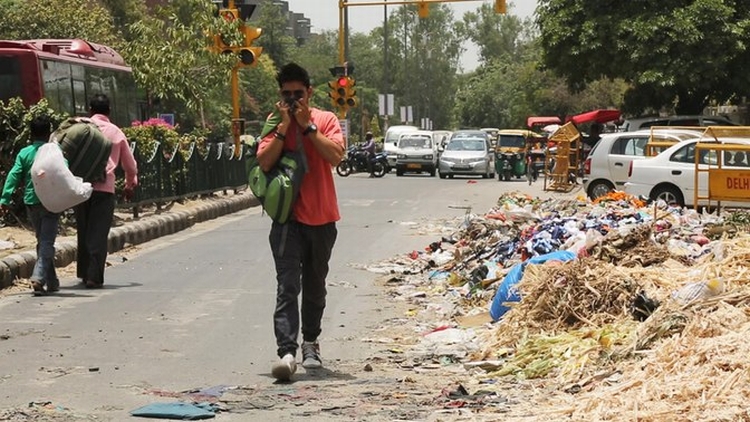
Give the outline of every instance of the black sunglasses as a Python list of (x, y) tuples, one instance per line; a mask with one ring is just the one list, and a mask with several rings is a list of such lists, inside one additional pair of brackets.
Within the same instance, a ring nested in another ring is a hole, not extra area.
[(296, 90), (292, 91), (286, 90), (284, 90), (280, 92), (284, 98), (291, 98), (300, 99), (304, 97), (305, 90)]

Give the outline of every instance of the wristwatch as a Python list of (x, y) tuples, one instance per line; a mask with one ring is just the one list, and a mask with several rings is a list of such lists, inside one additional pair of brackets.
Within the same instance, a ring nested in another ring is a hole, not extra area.
[(307, 126), (307, 128), (303, 131), (303, 135), (307, 135), (311, 133), (317, 132), (318, 128), (317, 127), (314, 123), (312, 123)]

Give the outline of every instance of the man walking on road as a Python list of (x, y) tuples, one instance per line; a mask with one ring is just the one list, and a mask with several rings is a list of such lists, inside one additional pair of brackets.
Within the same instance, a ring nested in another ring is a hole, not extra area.
[[(311, 107), (309, 103), (312, 93), (309, 76), (306, 70), (293, 62), (281, 68), (277, 76), (281, 97), (276, 107), (282, 121), (259, 142), (258, 159), (261, 168), (266, 172), (273, 167), (284, 150), (293, 151), (297, 149), (297, 138), (301, 139), (308, 170), (303, 179), (290, 221), (284, 224), (273, 221), (269, 238), (277, 275), (277, 296), (274, 317), (274, 328), (279, 359), (272, 367), (272, 376), (281, 381), (289, 381), (296, 370), (296, 356), (300, 326), (300, 311), (297, 297), (302, 293), (301, 313), (302, 349), (303, 367), (309, 369), (322, 368), (318, 338), (321, 332), (321, 322), (326, 302), (326, 282), (331, 254), (337, 235), (336, 223), (340, 218), (331, 168), (339, 163), (343, 157), (345, 146), (340, 125), (334, 113)], [(272, 113), (267, 123), (277, 119)]]
[(12, 196), (16, 189), (19, 182), (23, 180), (25, 186), (23, 199), (26, 206), (29, 219), (35, 232), (37, 243), (36, 249), (37, 259), (30, 279), (35, 297), (59, 291), (59, 280), (56, 274), (54, 262), (55, 249), (54, 245), (58, 228), (59, 214), (48, 211), (41, 203), (35, 191), (31, 176), (31, 168), (39, 148), (49, 141), (51, 130), (51, 122), (48, 116), (41, 115), (33, 118), (30, 124), (30, 132), (32, 144), (21, 149), (12, 167), (7, 176), (0, 200), (1, 213), (5, 213), (10, 205)]
[(109, 120), (110, 108), (110, 102), (107, 96), (102, 94), (97, 94), (90, 101), (90, 109), (91, 119), (105, 136), (113, 143), (109, 160), (106, 167), (106, 177), (104, 181), (93, 183), (93, 192), (90, 199), (75, 207), (75, 214), (77, 229), (77, 275), (82, 281), (86, 288), (102, 288), (104, 283), (104, 272), (108, 250), (107, 241), (113, 219), (116, 200), (115, 195), (115, 169), (121, 165), (125, 172), (125, 182), (124, 195), (126, 199), (132, 198), (133, 190), (137, 185), (137, 165), (123, 132)]

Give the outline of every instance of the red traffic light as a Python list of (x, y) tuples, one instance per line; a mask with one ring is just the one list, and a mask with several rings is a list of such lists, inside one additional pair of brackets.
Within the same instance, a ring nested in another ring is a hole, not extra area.
[(237, 14), (236, 16), (237, 11), (234, 9), (221, 9), (219, 13), (225, 21), (232, 23), (236, 18), (237, 20)]
[(348, 84), (348, 78), (346, 77), (339, 77), (338, 80), (338, 85), (341, 87), (346, 87)]

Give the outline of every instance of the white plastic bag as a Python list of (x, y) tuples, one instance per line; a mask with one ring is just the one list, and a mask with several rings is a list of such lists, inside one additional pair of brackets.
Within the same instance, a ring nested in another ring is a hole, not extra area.
[(73, 175), (66, 164), (60, 147), (55, 143), (47, 143), (39, 148), (31, 169), (31, 176), (35, 191), (43, 206), (50, 212), (59, 213), (83, 202), (90, 198), (93, 190), (90, 183), (85, 182), (80, 178)]
[(706, 299), (720, 295), (725, 292), (725, 285), (722, 278), (714, 278), (707, 281), (689, 283), (681, 288), (677, 291), (672, 293), (672, 298), (683, 304), (687, 304)]

